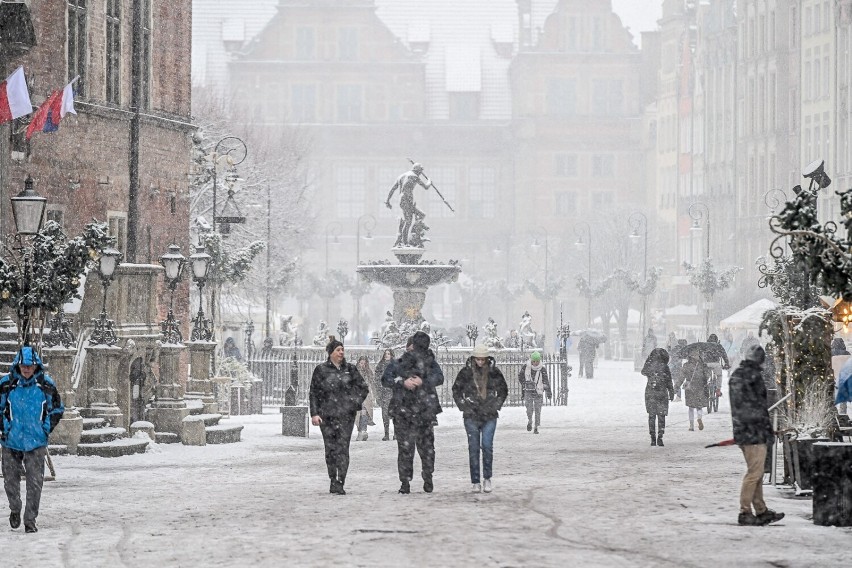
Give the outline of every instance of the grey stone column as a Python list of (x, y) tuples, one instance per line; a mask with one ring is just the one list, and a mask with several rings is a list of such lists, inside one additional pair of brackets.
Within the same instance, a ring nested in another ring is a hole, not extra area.
[(202, 400), (205, 413), (218, 413), (218, 407), (214, 390), (214, 383), (211, 377), (211, 366), (212, 356), (217, 344), (213, 342), (196, 341), (185, 343), (190, 353), (190, 377), (187, 382), (187, 394)]
[(48, 365), (48, 373), (55, 383), (65, 408), (64, 416), (49, 437), (49, 443), (53, 445), (65, 445), (72, 454), (76, 454), (76, 448), (79, 443), (83, 427), (82, 418), (76, 406), (75, 393), (72, 382), (73, 361), (77, 350), (58, 346), (56, 347), (45, 347), (42, 351), (43, 358)]
[(118, 378), (118, 370), (124, 351), (116, 346), (97, 345), (86, 347), (87, 357), (90, 361), (86, 366), (91, 372), (88, 395), (89, 405), (85, 408), (80, 409), (81, 416), (87, 417), (105, 418), (113, 427), (127, 428), (127, 418), (123, 414), (117, 404), (117, 394), (116, 386)]
[(189, 415), (189, 410), (184, 399), (183, 389), (179, 381), (179, 362), (181, 354), (186, 347), (182, 344), (169, 344), (160, 344), (159, 353), (159, 369), (160, 373), (156, 387), (156, 400), (146, 412), (146, 418), (155, 425), (155, 432), (168, 432), (180, 436), (182, 419)]

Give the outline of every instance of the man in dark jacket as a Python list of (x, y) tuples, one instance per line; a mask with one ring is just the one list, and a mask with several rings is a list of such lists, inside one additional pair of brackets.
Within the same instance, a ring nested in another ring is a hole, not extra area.
[[(473, 492), (491, 492), (492, 486), (493, 441), (500, 409), (508, 395), (508, 386), (502, 373), (484, 345), (475, 348), (465, 367), (460, 370), (453, 385), (453, 396), (457, 405), (462, 412), (468, 441), (470, 474)], [(482, 454), (482, 483), (480, 483), (480, 449)]]
[(765, 525), (783, 518), (784, 514), (773, 511), (767, 508), (763, 498), (762, 486), (767, 445), (775, 439), (768, 411), (767, 394), (762, 375), (762, 367), (765, 360), (765, 351), (759, 344), (749, 348), (739, 366), (731, 375), (729, 382), (729, 389), (734, 440), (740, 447), (746, 460), (747, 470), (742, 482), (740, 500), (740, 510), (738, 521), (739, 525)]
[(5, 490), (11, 511), (9, 519), (12, 528), (20, 527), (22, 503), (20, 493), (20, 480), (23, 472), (26, 479), (26, 508), (24, 512), (24, 523), (27, 534), (37, 532), (36, 519), (38, 515), (44, 476), (44, 463), (47, 452), (48, 437), (62, 417), (64, 410), (56, 385), (45, 372), (40, 358), (32, 347), (24, 345), (16, 355), (9, 374), (0, 379), (0, 444), (2, 448), (2, 468)]
[(326, 463), (330, 480), (330, 494), (346, 495), (344, 486), (349, 464), (349, 450), (356, 414), (360, 409), (369, 392), (368, 385), (356, 367), (345, 361), (343, 344), (332, 337), (326, 348), (328, 358), (326, 362), (316, 366), (312, 376), (309, 395), (310, 412), (312, 424), (320, 427), (323, 436)]
[(401, 483), (399, 494), (410, 494), (410, 482), (413, 478), (414, 451), (419, 454), (422, 466), (423, 490), (430, 494), (433, 490), (433, 476), (435, 455), (434, 442), (434, 424), (437, 414), (442, 411), (436, 390), (444, 381), (443, 373), (429, 347), (431, 341), (428, 334), (419, 330), (409, 339), (406, 354), (388, 364), (382, 376), (382, 386), (393, 389), (388, 411), (393, 420), (396, 440), (398, 444), (398, 472)]

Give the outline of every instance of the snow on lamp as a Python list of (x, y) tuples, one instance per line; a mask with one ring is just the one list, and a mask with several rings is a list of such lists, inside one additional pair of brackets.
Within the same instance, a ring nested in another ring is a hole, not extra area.
[(24, 235), (36, 235), (42, 226), (47, 199), (37, 194), (34, 189), (34, 182), (31, 176), (28, 175), (25, 181), (23, 190), (17, 195), (11, 199), (14, 220), (17, 233)]

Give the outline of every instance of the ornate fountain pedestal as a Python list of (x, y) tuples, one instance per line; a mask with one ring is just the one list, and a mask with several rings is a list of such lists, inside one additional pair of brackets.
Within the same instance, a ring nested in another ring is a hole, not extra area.
[(393, 317), (396, 322), (411, 322), (417, 324), (423, 321), (422, 310), (428, 289), (438, 284), (454, 282), (462, 270), (457, 261), (449, 261), (445, 263), (420, 260), (425, 250), (419, 247), (396, 247), (391, 249), (399, 262), (376, 261), (358, 266), (357, 272), (368, 281), (390, 287), (393, 292), (394, 302)]

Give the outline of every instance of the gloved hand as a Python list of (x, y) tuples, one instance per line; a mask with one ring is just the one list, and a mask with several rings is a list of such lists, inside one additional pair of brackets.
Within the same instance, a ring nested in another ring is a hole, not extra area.
[(721, 398), (722, 396), (722, 391), (719, 389), (717, 389), (716, 392), (716, 396)]

